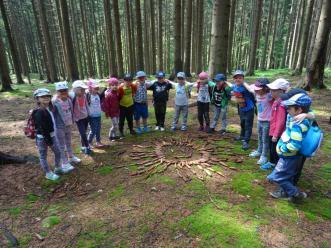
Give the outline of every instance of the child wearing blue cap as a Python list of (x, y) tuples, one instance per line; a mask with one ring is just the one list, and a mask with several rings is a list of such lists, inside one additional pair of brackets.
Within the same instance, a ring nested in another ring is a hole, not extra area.
[(229, 99), (231, 99), (231, 94), (232, 88), (228, 86), (227, 81), (226, 83), (227, 77), (223, 74), (217, 74), (214, 78), (214, 83), (215, 81), (216, 85), (212, 87), (210, 95), (211, 101), (211, 102), (214, 106), (214, 118), (210, 128), (209, 132), (214, 132), (218, 122), (220, 116), (221, 116), (222, 124), (221, 128), (220, 133), (223, 134), (226, 132), (227, 124), (227, 115)]
[(156, 125), (155, 130), (161, 131), (165, 131), (165, 127), (164, 127), (166, 111), (168, 98), (169, 98), (169, 90), (172, 89), (172, 85), (166, 80), (165, 79), (165, 73), (161, 71), (159, 71), (156, 75), (157, 80), (153, 82), (151, 86), (147, 89), (153, 91), (153, 102), (155, 113), (156, 121)]
[(186, 76), (184, 72), (178, 72), (177, 75), (177, 83), (168, 81), (175, 87), (176, 92), (175, 95), (175, 113), (172, 126), (171, 128), (174, 132), (177, 128), (177, 126), (180, 116), (181, 112), (183, 118), (181, 128), (182, 131), (186, 131), (187, 129), (188, 106), (191, 91), (194, 84), (186, 81)]
[(307, 196), (306, 192), (301, 192), (294, 184), (294, 180), (298, 172), (302, 159), (302, 155), (300, 155), (299, 151), (302, 145), (302, 141), (305, 137), (308, 131), (310, 123), (308, 119), (304, 119), (299, 123), (295, 122), (295, 117), (304, 113), (308, 113), (312, 100), (308, 95), (301, 93), (293, 96), (289, 99), (283, 102), (287, 109), (288, 115), (287, 114), (286, 128), (277, 144), (276, 150), (279, 157), (279, 160), (274, 170), (267, 178), (271, 181), (276, 183), (280, 186), (281, 190), (270, 193), (273, 198), (281, 198), (288, 197), (288, 200), (294, 202), (302, 198), (306, 198)]

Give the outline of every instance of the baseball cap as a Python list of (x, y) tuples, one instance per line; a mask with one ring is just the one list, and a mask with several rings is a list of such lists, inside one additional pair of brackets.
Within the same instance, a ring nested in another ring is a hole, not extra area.
[(184, 72), (178, 72), (177, 74), (177, 78), (186, 78), (186, 76)]
[(136, 74), (136, 76), (137, 78), (142, 77), (146, 77), (146, 73), (143, 71), (138, 71)]
[(35, 98), (45, 96), (52, 96), (50, 91), (48, 89), (44, 88), (40, 88), (36, 90), (35, 90), (33, 95)]
[(162, 71), (160, 71), (156, 73), (156, 78), (164, 78), (165, 77), (165, 73)]
[(227, 79), (227, 77), (223, 74), (216, 74), (214, 78), (214, 80), (218, 82), (221, 81), (226, 81)]
[(208, 73), (203, 71), (203, 73), (202, 71), (199, 75), (199, 79), (201, 80), (205, 80), (209, 78), (209, 77)]
[(268, 86), (266, 85), (270, 83), (268, 79), (266, 78), (260, 78), (258, 79), (257, 79), (254, 85), (254, 90), (257, 91), (263, 89), (263, 88)]
[(124, 74), (124, 78), (123, 76), (124, 81), (132, 81), (133, 79), (132, 75), (129, 73)]
[(296, 105), (302, 107), (307, 107), (311, 105), (312, 101), (312, 100), (308, 95), (303, 93), (300, 93), (293, 96), (287, 100), (286, 100), (281, 103), (286, 106), (291, 106)]
[(283, 90), (287, 90), (289, 88), (290, 84), (288, 81), (282, 78), (278, 78), (280, 79), (277, 79), (271, 83), (270, 83), (266, 86), (272, 90), (279, 90), (277, 89)]
[(242, 76), (244, 76), (244, 71), (240, 70), (236, 70), (233, 74), (233, 77), (235, 77), (239, 75)]
[(63, 81), (59, 82), (56, 82), (55, 85), (55, 89), (56, 91), (63, 90), (67, 90), (68, 88), (68, 86), (67, 81)]
[(293, 89), (292, 89), (286, 93), (283, 94), (279, 97), (283, 100), (287, 100), (291, 98), (293, 96), (297, 94), (306, 94), (307, 96), (307, 92), (304, 90), (299, 88), (295, 88)]
[(85, 83), (81, 80), (77, 80), (73, 82), (72, 87), (73, 89), (78, 88), (88, 89), (87, 88), (87, 87)]

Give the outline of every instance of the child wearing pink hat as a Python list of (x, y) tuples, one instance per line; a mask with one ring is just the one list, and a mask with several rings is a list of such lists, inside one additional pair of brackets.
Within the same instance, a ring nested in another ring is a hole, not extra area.
[(209, 77), (207, 72), (201, 72), (199, 75), (198, 81), (197, 81), (196, 85), (198, 92), (197, 100), (198, 116), (198, 120), (200, 125), (198, 130), (200, 131), (204, 131), (208, 132), (210, 128), (209, 106), (211, 100), (210, 97), (211, 88), (216, 84), (210, 81), (209, 82)]
[(113, 77), (107, 80), (109, 86), (105, 93), (105, 100), (103, 101), (102, 110), (104, 111), (107, 118), (111, 118), (112, 126), (109, 131), (109, 138), (112, 142), (120, 138), (119, 129), (120, 105), (119, 107), (120, 98), (118, 90), (118, 87), (119, 83), (117, 78)]

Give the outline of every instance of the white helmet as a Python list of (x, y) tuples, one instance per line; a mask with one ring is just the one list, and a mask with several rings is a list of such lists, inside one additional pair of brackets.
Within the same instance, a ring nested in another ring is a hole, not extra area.
[(40, 88), (36, 90), (33, 95), (35, 98), (45, 96), (49, 96), (51, 97), (52, 95), (50, 91), (48, 89), (44, 88)]
[(55, 83), (55, 87), (56, 91), (68, 89), (68, 86), (67, 81), (63, 81)]

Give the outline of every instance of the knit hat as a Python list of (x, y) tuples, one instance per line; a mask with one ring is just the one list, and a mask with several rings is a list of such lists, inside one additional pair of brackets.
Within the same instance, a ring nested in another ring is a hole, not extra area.
[(307, 94), (301, 93), (293, 96), (289, 99), (285, 101), (282, 102), (283, 105), (288, 106), (292, 106), (294, 105), (302, 107), (309, 107), (311, 105), (312, 101), (312, 100)]
[(200, 80), (205, 80), (209, 78), (209, 77), (208, 73), (203, 71), (203, 72), (200, 73), (198, 77), (199, 77)]
[(257, 79), (254, 85), (254, 90), (257, 91), (262, 89), (266, 87), (268, 86), (266, 85), (270, 83), (268, 79), (266, 78), (260, 78), (258, 79)]
[(118, 83), (119, 83), (117, 78), (113, 77), (109, 79), (108, 78), (107, 83), (111, 86), (118, 85)]
[(290, 84), (288, 81), (282, 78), (278, 78), (280, 79), (277, 79), (271, 83), (270, 83), (266, 86), (272, 90), (279, 90), (277, 89), (283, 90), (287, 90), (289, 88)]

